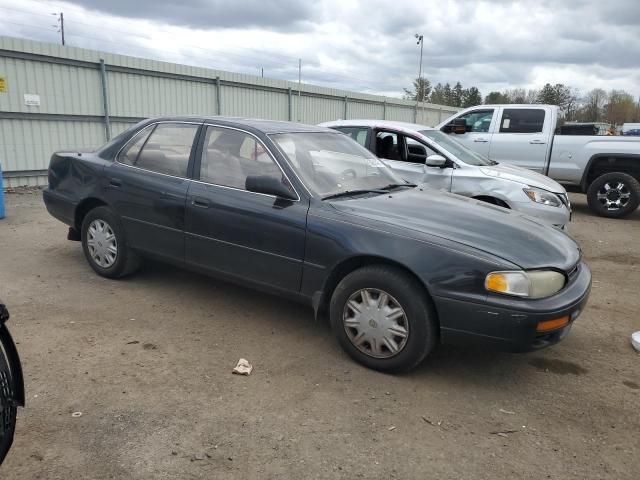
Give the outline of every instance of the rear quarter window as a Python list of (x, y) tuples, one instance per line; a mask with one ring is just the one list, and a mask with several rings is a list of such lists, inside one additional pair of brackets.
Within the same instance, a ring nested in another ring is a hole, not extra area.
[(160, 123), (153, 128), (149, 128), (149, 133), (142, 133), (120, 153), (118, 160), (122, 163), (155, 172), (178, 177), (187, 177), (189, 160), (195, 136), (199, 126), (194, 124)]

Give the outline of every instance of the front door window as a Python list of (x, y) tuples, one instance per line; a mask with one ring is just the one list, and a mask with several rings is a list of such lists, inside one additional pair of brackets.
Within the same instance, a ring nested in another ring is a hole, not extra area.
[(491, 124), (494, 110), (492, 109), (485, 110), (476, 110), (457, 117), (459, 119), (464, 119), (466, 122), (466, 128), (467, 132), (488, 132)]

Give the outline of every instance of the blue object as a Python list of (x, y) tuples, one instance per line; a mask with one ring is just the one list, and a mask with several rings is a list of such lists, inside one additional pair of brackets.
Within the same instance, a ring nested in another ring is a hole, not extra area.
[(0, 162), (0, 219), (6, 218), (5, 217), (5, 213), (4, 194), (3, 177), (2, 170), (2, 166)]

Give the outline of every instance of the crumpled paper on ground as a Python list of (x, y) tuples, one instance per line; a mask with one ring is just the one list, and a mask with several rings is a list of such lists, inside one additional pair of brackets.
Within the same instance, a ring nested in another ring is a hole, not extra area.
[(232, 373), (240, 375), (246, 375), (246, 376), (250, 375), (253, 369), (253, 366), (246, 359), (242, 358), (240, 358), (237, 364), (234, 368), (232, 372)]

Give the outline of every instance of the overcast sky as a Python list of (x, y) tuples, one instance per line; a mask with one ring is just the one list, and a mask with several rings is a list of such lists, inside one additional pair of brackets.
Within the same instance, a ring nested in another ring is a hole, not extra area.
[(413, 34), (424, 34), (423, 74), (433, 83), (461, 81), (464, 87), (476, 85), (485, 96), (489, 91), (515, 87), (536, 88), (546, 83), (564, 83), (584, 91), (593, 88), (624, 89), (640, 97), (640, 0), (537, 0), (533, 1), (415, 0), (183, 0), (70, 0), (66, 2), (33, 0), (0, 0), (0, 34), (53, 42), (60, 41), (51, 12), (64, 11), (67, 44), (81, 47), (259, 75), (262, 67), (266, 77), (298, 81), (298, 58), (302, 59), (302, 82), (398, 97), (418, 74), (419, 48)]

